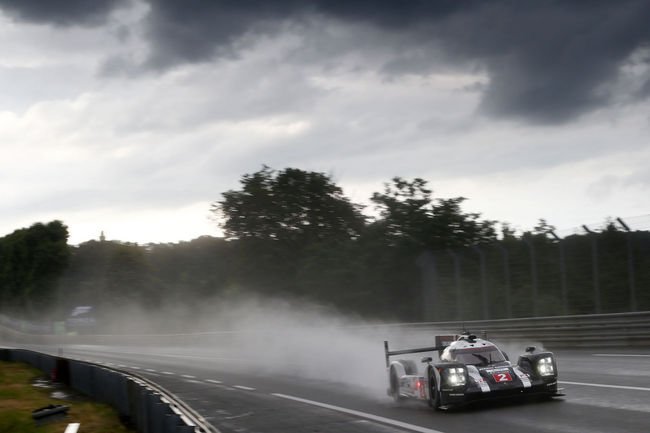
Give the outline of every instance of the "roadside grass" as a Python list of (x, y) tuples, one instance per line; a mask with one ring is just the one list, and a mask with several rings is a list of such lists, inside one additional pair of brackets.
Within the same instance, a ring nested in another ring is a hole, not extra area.
[[(25, 364), (0, 361), (0, 433), (63, 433), (68, 423), (80, 423), (79, 433), (134, 433), (122, 424), (116, 411), (108, 405), (96, 403), (83, 399), (76, 398), (70, 399), (55, 399), (50, 397), (51, 389), (38, 388), (33, 386), (34, 379), (44, 376), (42, 372)], [(70, 407), (67, 417), (38, 426), (32, 418), (32, 411), (51, 404), (60, 404)]]

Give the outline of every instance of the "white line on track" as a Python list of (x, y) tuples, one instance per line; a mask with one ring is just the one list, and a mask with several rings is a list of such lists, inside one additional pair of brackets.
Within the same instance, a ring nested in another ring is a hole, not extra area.
[(387, 418), (358, 411), (318, 402), (288, 395), (274, 393), (270, 395), (278, 397), (316, 406), (344, 413), (390, 425), (417, 432), (422, 433), (443, 433), (440, 431)]
[(558, 381), (558, 383), (563, 384), (571, 385), (586, 386), (606, 388), (623, 389), (627, 390), (648, 391), (650, 392), (650, 388), (629, 386), (617, 385), (598, 384), (592, 383), (571, 382), (569, 381)]
[(154, 369), (145, 369), (145, 371), (150, 372), (156, 373), (155, 372), (157, 371)]
[(197, 377), (192, 375), (187, 375), (183, 374), (182, 376), (181, 374), (181, 377), (189, 379), (194, 379)]
[(131, 368), (136, 370), (140, 370), (141, 368), (136, 366), (132, 366)]
[(162, 374), (169, 375), (173, 375), (176, 373), (166, 371), (162, 371)]
[(207, 382), (214, 384), (221, 384), (222, 382), (217, 380), (207, 379), (204, 381)]
[(650, 358), (650, 354), (611, 354), (595, 353), (597, 354), (592, 354), (592, 356), (601, 357), (646, 357)]
[(233, 388), (236, 388), (242, 390), (250, 391), (254, 391), (256, 389), (254, 388), (245, 386), (237, 385), (233, 385)]

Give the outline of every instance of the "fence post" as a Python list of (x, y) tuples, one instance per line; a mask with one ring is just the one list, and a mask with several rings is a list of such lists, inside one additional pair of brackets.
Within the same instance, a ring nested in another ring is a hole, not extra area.
[(553, 230), (550, 230), (549, 232), (557, 242), (558, 247), (559, 251), (560, 269), (561, 282), (562, 298), (562, 307), (563, 315), (568, 315), (568, 295), (566, 273), (566, 258), (565, 253), (564, 244), (561, 238), (557, 236)]
[(593, 287), (594, 289), (594, 299), (595, 313), (597, 314), (601, 313), (601, 305), (600, 284), (599, 277), (598, 254), (598, 242), (597, 238), (596, 233), (589, 229), (586, 225), (582, 225), (583, 229), (590, 235), (591, 240), (592, 262)]
[(619, 222), (626, 232), (625, 234), (627, 250), (628, 272), (629, 293), (630, 307), (630, 311), (636, 311), (637, 309), (636, 289), (635, 284), (634, 263), (634, 259), (632, 241), (632, 235), (631, 231), (629, 227), (621, 218), (617, 218), (618, 223)]

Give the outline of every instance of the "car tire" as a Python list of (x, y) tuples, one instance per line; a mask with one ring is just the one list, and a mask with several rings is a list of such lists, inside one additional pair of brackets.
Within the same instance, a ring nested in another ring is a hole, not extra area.
[(399, 378), (395, 368), (391, 367), (390, 374), (390, 394), (393, 399), (396, 403), (400, 403), (405, 399), (400, 396), (399, 389)]
[(440, 406), (440, 393), (437, 386), (437, 382), (433, 370), (429, 368), (428, 372), (428, 376), (429, 396), (428, 403), (430, 407), (437, 410)]

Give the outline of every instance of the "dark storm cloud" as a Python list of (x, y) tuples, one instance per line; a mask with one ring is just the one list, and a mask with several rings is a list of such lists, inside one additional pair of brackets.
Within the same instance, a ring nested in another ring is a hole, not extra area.
[(277, 30), (282, 23), (299, 22), (314, 16), (326, 16), (354, 24), (364, 23), (395, 31), (407, 31), (411, 25), (436, 20), (461, 7), (458, 2), (449, 0), (431, 2), (427, 1), (396, 0), (382, 1), (361, 0), (343, 1), (322, 0), (314, 1), (293, 0), (275, 1), (253, 0), (226, 0), (207, 2), (200, 0), (191, 0), (180, 2), (173, 0), (147, 0), (152, 7), (148, 22), (150, 37), (155, 49), (151, 65), (164, 67), (179, 62), (204, 60), (216, 54), (234, 54), (232, 44), (244, 35), (269, 33)]
[[(390, 42), (386, 44), (387, 57), (384, 72), (388, 74), (423, 73), (443, 60), (432, 49), (443, 50), (446, 62), (485, 71), (489, 77), (480, 106), (482, 113), (499, 117), (518, 118), (539, 123), (561, 123), (607, 104), (613, 96), (609, 87), (618, 77), (621, 67), (635, 50), (650, 46), (650, 2), (643, 0), (611, 1), (502, 1), (480, 2), (412, 0), (356, 1), (296, 1), (274, 2), (261, 1), (179, 2), (172, 0), (151, 0), (152, 9), (148, 23), (154, 54), (150, 65), (164, 67), (181, 62), (196, 62), (216, 56), (237, 54), (234, 43), (244, 36), (274, 32), (282, 22), (303, 23), (308, 31), (307, 17), (324, 16), (352, 25), (363, 24), (385, 31), (387, 40), (397, 39), (403, 47)], [(355, 50), (353, 40), (344, 50)], [(629, 95), (631, 99), (646, 95)]]
[[(152, 53), (143, 66), (161, 71), (179, 64), (209, 61), (217, 57), (233, 57), (258, 37), (289, 29), (304, 36), (313, 30), (314, 19), (324, 18), (350, 26), (373, 28), (378, 32), (372, 50), (383, 49), (384, 61), (382, 72), (387, 75), (411, 73), (424, 74), (442, 67), (485, 72), (489, 79), (483, 88), (480, 112), (491, 116), (522, 119), (538, 123), (561, 123), (607, 105), (612, 99), (634, 101), (648, 96), (648, 86), (639, 85), (637, 94), (613, 95), (613, 84), (620, 76), (621, 68), (637, 50), (650, 47), (650, 2), (646, 0), (539, 1), (379, 0), (292, 0), (278, 1), (256, 0), (146, 0), (151, 9), (144, 22)], [(97, 19), (111, 9), (118, 1), (88, 2), (82, 0), (53, 2), (0, 0), (0, 7), (28, 19), (62, 24)], [(301, 52), (303, 62), (329, 61), (352, 50), (368, 56), (369, 42), (356, 39), (354, 32), (347, 43), (329, 40), (324, 34), (322, 40), (306, 42)], [(127, 60), (110, 63), (105, 71), (128, 70)], [(292, 52), (292, 63), (301, 60)], [(650, 77), (639, 77), (642, 83)]]
[(0, 9), (11, 16), (21, 20), (39, 23), (61, 25), (93, 25), (103, 22), (109, 12), (117, 6), (126, 2), (126, 0), (0, 0)]

